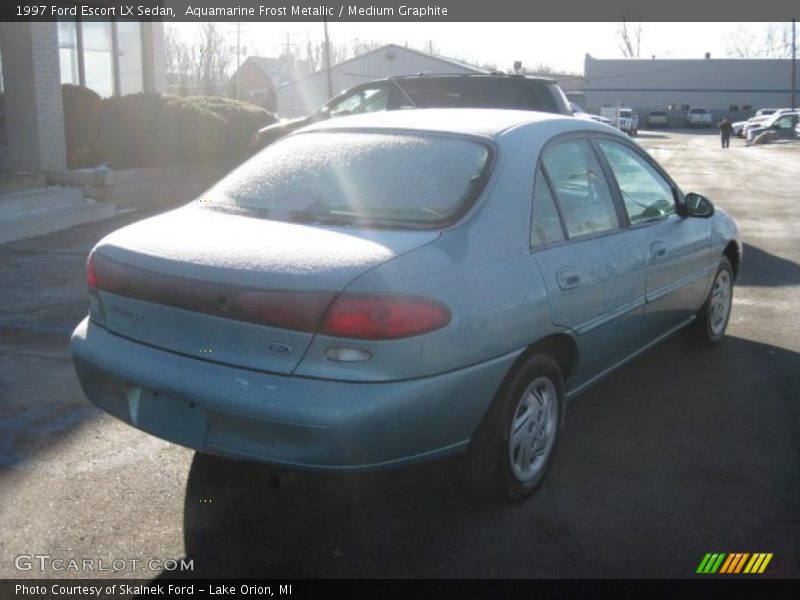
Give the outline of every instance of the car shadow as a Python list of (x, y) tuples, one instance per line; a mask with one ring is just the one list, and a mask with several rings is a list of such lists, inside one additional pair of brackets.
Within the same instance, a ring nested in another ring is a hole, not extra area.
[[(799, 498), (797, 431), (800, 426), (800, 408), (789, 399), (800, 389), (799, 353), (731, 336), (712, 351), (697, 350), (684, 336), (674, 336), (611, 376), (571, 404), (552, 471), (532, 501), (514, 505), (479, 502), (460, 486), (456, 458), (390, 471), (355, 474), (288, 473), (262, 465), (196, 454), (188, 477), (184, 511), (185, 556), (193, 560), (192, 577), (304, 578), (309, 577), (558, 577), (691, 576), (696, 568), (696, 554), (718, 547), (748, 547), (769, 542), (770, 551), (791, 553), (791, 543), (800, 533), (789, 498)], [(787, 564), (785, 575), (799, 576), (800, 570)], [(159, 578), (180, 576), (166, 571)], [(757, 418), (752, 414), (758, 398)]]
[(750, 244), (744, 244), (742, 268), (737, 278), (737, 285), (773, 287), (784, 286), (800, 285), (800, 264), (774, 255)]

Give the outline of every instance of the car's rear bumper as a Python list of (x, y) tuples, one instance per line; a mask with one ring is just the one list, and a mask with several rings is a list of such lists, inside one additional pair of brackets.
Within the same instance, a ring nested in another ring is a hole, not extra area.
[(380, 383), (360, 383), (302, 378), (241, 369), (169, 352), (119, 337), (86, 319), (78, 326), (72, 336), (71, 349), (78, 376), (86, 396), (100, 408), (135, 427), (162, 438), (198, 450), (299, 468), (326, 469), (354, 469), (396, 465), (442, 456), (465, 448), (518, 352), (453, 372), (414, 380)]

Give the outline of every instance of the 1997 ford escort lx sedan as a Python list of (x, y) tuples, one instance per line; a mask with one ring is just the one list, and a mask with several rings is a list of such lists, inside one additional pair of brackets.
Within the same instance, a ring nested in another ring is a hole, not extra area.
[(295, 468), (334, 470), (395, 466), (462, 452), (470, 481), (495, 497), (519, 500), (531, 495), (547, 473), (565, 414), (565, 403), (607, 374), (679, 329), (687, 328), (698, 342), (713, 346), (724, 336), (743, 247), (734, 221), (701, 195), (683, 192), (650, 156), (625, 135), (599, 123), (551, 114), (508, 110), (430, 109), (345, 117), (309, 126), (267, 147), (191, 204), (118, 230), (97, 243), (87, 262), (90, 313), (72, 335), (71, 350), (84, 393), (100, 408), (141, 430), (197, 450)]

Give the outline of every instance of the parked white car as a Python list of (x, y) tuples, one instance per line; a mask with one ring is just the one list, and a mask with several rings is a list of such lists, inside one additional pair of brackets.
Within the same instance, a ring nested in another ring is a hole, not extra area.
[(782, 108), (778, 109), (772, 108), (763, 108), (758, 110), (754, 116), (748, 120), (739, 122), (733, 124), (734, 129), (733, 133), (737, 136), (747, 138), (750, 131), (763, 126), (770, 119), (777, 115), (794, 112), (789, 108)]
[(610, 119), (597, 115), (589, 113), (580, 106), (574, 103), (570, 103), (570, 107), (572, 111), (573, 116), (579, 118), (591, 120), (609, 125), (613, 124)]
[(797, 133), (796, 129), (800, 126), (800, 111), (789, 112), (780, 111), (768, 116), (764, 122), (752, 127), (748, 127), (746, 135), (748, 146), (760, 135), (766, 132), (771, 132), (772, 139), (793, 139), (797, 137)]
[(769, 116), (777, 112), (786, 111), (791, 110), (789, 109), (766, 108), (762, 108), (755, 113), (754, 117), (764, 117)]
[(654, 110), (649, 113), (647, 120), (647, 125), (650, 127), (668, 127), (668, 117), (666, 112), (662, 110)]
[(747, 125), (749, 121), (745, 119), (744, 121), (740, 121), (732, 123), (733, 135), (740, 137), (744, 137), (744, 130)]
[(686, 123), (688, 127), (711, 127), (713, 123), (712, 117), (712, 113), (705, 108), (691, 107), (687, 113)]
[(601, 116), (607, 119), (611, 120), (611, 124), (618, 129), (632, 136), (637, 135), (639, 122), (637, 113), (632, 108), (623, 106), (605, 106), (601, 108)]

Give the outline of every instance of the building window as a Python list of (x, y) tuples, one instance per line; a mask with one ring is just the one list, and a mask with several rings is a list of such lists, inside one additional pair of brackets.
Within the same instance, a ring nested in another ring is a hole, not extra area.
[(58, 23), (58, 36), (59, 54), (61, 83), (68, 83), (78, 85), (80, 80), (78, 54), (77, 27), (75, 22), (70, 22), (62, 21)]
[(117, 60), (120, 88), (119, 93), (123, 95), (143, 92), (143, 82), (143, 73), (141, 23), (129, 21), (117, 23)]
[(748, 111), (752, 110), (752, 106), (750, 105), (743, 105), (742, 108), (743, 111)]
[(83, 37), (83, 56), (85, 76), (85, 86), (93, 90), (103, 97), (113, 96), (115, 89), (114, 83), (112, 31), (111, 24), (106, 22), (86, 22), (81, 24)]
[(58, 23), (58, 33), (61, 82), (84, 86), (93, 90), (103, 97), (115, 95), (138, 93), (144, 90), (143, 54), (141, 24), (137, 22), (86, 22), (64, 21)]
[(729, 107), (729, 111), (734, 112), (738, 112), (739, 108), (739, 106), (737, 105), (730, 105)]

